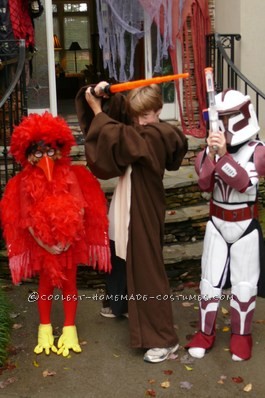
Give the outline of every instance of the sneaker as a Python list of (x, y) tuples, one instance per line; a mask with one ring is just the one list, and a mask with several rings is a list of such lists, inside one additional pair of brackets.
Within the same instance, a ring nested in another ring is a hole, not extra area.
[[(119, 316), (116, 316), (116, 315), (112, 313), (112, 309), (109, 307), (103, 307), (100, 312), (100, 315), (107, 318), (116, 318)], [(120, 315), (125, 317), (128, 318), (128, 313), (123, 313), (125, 314)]]
[(172, 354), (178, 350), (179, 346), (179, 344), (178, 344), (173, 347), (165, 348), (154, 348), (150, 349), (145, 353), (144, 357), (144, 361), (146, 361), (152, 363), (157, 363), (161, 362), (165, 360)]

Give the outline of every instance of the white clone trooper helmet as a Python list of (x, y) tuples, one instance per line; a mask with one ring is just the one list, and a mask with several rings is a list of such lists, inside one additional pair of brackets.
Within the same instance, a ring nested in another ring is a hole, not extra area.
[[(243, 95), (240, 91), (229, 89), (220, 93), (215, 96), (217, 110), (219, 118), (219, 127), (222, 132), (228, 131), (231, 135), (230, 140), (230, 145), (233, 146), (249, 141), (251, 139), (255, 139), (257, 134), (260, 129), (255, 111), (249, 95)], [(222, 120), (222, 116), (228, 116), (228, 124), (226, 128)]]

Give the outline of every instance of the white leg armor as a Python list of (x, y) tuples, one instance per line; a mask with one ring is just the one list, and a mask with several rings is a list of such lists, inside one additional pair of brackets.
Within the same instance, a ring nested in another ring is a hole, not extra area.
[(225, 279), (225, 270), (227, 262), (228, 253), (228, 249), (227, 244), (222, 236), (211, 221), (208, 221), (205, 234), (203, 251), (202, 258), (202, 280), (207, 280), (209, 283), (205, 292), (200, 292), (203, 294), (208, 294), (208, 297), (214, 297), (215, 291), (209, 292), (210, 286), (219, 288), (222, 280)]
[(218, 309), (220, 300), (221, 289), (215, 288), (206, 280), (201, 280), (200, 287), (202, 299), (200, 302), (200, 330), (207, 335), (211, 335), (213, 331), (215, 324)]
[(231, 292), (233, 296), (231, 303), (231, 328), (233, 333), (241, 335), (246, 335), (251, 333), (251, 325), (254, 313), (257, 290), (257, 285), (259, 277), (259, 246), (258, 231), (254, 229), (251, 233), (245, 236), (232, 245), (231, 250), (231, 281), (232, 287)]
[[(211, 335), (214, 329), (217, 312), (222, 291), (222, 286), (226, 276), (226, 268), (228, 252), (227, 245), (223, 238), (210, 220), (207, 224), (206, 232), (204, 242), (204, 247), (202, 259), (202, 276), (200, 286), (200, 290), (202, 298), (200, 302), (200, 328), (202, 332), (208, 335)], [(219, 256), (215, 256), (217, 252)]]

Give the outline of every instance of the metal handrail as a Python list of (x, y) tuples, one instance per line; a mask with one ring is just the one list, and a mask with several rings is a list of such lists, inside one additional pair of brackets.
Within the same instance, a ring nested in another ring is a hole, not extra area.
[(0, 173), (0, 198), (5, 188), (7, 181), (16, 173), (19, 168), (19, 166), (9, 154), (9, 146), (14, 127), (19, 124), (23, 116), (27, 116), (27, 93), (26, 86), (25, 63), (26, 53), (25, 40), (0, 40), (0, 79), (1, 93), (2, 97), (0, 99), (0, 160), (1, 164)]
[[(225, 89), (230, 88), (242, 91), (246, 95), (251, 93), (252, 102), (255, 108), (258, 119), (259, 117), (261, 105), (261, 100), (265, 100), (265, 94), (256, 86), (238, 69), (234, 63), (234, 42), (240, 40), (241, 36), (238, 34), (222, 34), (216, 33), (213, 35), (208, 35), (208, 56), (207, 65), (212, 66), (215, 72), (215, 83), (217, 92), (223, 91)], [(227, 52), (228, 48), (230, 52), (230, 57)]]
[[(14, 90), (22, 74), (25, 63), (26, 52), (25, 47), (25, 40), (20, 38), (19, 43), (18, 63), (15, 75), (5, 93), (1, 99), (0, 102), (0, 108), (2, 108), (2, 107)], [(0, 41), (1, 44), (1, 42), (6, 43), (6, 41)], [(12, 41), (9, 41), (9, 43), (12, 42)], [(18, 41), (13, 41), (15, 42), (17, 42)]]

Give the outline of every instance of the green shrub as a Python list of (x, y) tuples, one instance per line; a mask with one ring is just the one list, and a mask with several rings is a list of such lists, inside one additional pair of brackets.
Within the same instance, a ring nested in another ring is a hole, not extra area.
[(5, 363), (7, 356), (7, 350), (10, 339), (11, 327), (10, 309), (10, 305), (6, 296), (0, 284), (0, 367), (2, 367)]

